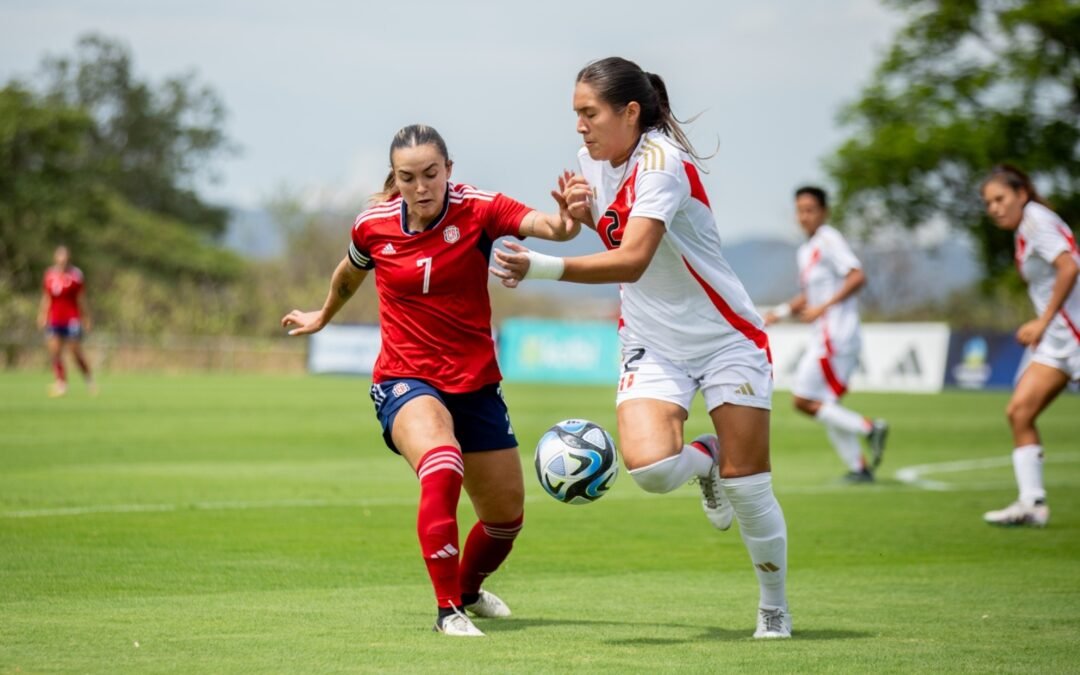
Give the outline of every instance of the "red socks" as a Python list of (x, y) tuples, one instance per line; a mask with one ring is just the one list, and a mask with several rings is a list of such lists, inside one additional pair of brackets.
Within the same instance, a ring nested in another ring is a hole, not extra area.
[(58, 356), (59, 357), (54, 358), (52, 364), (55, 377), (58, 382), (66, 382), (66, 378), (65, 369), (62, 358)]
[(453, 446), (441, 446), (432, 449), (422, 457), (416, 470), (420, 483), (420, 500), (417, 523), (417, 529), (421, 549), (437, 598), (438, 606), (442, 608), (460, 605), (458, 530), (456, 515), (464, 471), (461, 452)]
[(523, 525), (523, 514), (513, 521), (505, 523), (486, 523), (478, 521), (472, 529), (468, 537), (460, 567), (460, 587), (463, 595), (472, 596), (479, 592), (480, 587), (486, 577), (493, 573), (508, 556), (515, 540)]

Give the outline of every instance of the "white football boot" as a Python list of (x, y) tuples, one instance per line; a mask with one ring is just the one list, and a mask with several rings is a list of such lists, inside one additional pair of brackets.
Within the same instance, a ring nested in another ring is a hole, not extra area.
[(983, 516), (984, 521), (990, 524), (1006, 526), (1020, 526), (1045, 527), (1048, 522), (1050, 513), (1049, 508), (1046, 504), (1027, 505), (1019, 500), (1000, 510), (986, 512)]
[(507, 604), (497, 596), (485, 590), (480, 590), (477, 601), (464, 607), (469, 612), (478, 617), (485, 618), (503, 618), (511, 616), (511, 611)]
[(455, 610), (455, 612), (437, 620), (434, 626), (433, 630), (444, 634), (448, 636), (459, 637), (483, 637), (486, 635), (477, 628), (467, 616), (459, 611)]
[(790, 638), (792, 634), (792, 620), (790, 614), (783, 608), (769, 609), (759, 608), (757, 628), (753, 636), (756, 639), (767, 639)]
[(710, 452), (714, 460), (709, 476), (696, 478), (702, 495), (702, 506), (706, 516), (715, 528), (722, 531), (728, 530), (731, 526), (734, 516), (733, 508), (724, 493), (719, 470), (719, 462), (720, 450), (717, 436), (713, 434), (705, 434), (696, 438), (694, 442), (704, 445)]

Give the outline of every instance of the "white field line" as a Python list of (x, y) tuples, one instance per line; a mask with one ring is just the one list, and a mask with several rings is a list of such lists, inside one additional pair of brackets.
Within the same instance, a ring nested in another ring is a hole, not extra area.
[[(904, 467), (896, 471), (894, 475), (902, 483), (925, 490), (936, 491), (959, 491), (986, 488), (984, 484), (969, 484), (959, 485), (943, 481), (925, 478), (923, 476), (953, 473), (963, 473), (974, 470), (1012, 466), (1012, 459), (1010, 455), (985, 458), (933, 463)], [(1065, 463), (1080, 462), (1080, 453), (1063, 453), (1048, 455), (1047, 463)]]
[[(412, 506), (417, 503), (417, 496), (406, 497), (345, 500), (309, 499), (256, 500), (246, 501), (204, 501), (181, 503), (108, 504), (19, 510), (0, 512), (0, 518), (11, 519), (76, 516), (102, 514), (273, 509), (278, 508), (362, 508)], [(1011, 466), (1011, 456), (998, 456), (989, 458), (933, 463), (903, 467), (894, 474), (903, 486), (873, 485), (853, 487), (846, 485), (809, 485), (779, 486), (777, 491), (781, 497), (786, 494), (812, 495), (819, 494), (871, 494), (910, 487), (934, 491), (979, 491), (1006, 487), (1001, 482), (956, 484), (925, 478), (923, 476), (947, 473), (961, 473), (973, 470)], [(660, 495), (650, 495), (632, 487), (605, 497), (605, 502), (644, 499), (678, 498), (684, 491)], [(1047, 460), (1051, 463), (1069, 463), (1080, 462), (1080, 453), (1052, 454)], [(524, 500), (529, 503), (550, 500), (546, 495), (530, 495)]]

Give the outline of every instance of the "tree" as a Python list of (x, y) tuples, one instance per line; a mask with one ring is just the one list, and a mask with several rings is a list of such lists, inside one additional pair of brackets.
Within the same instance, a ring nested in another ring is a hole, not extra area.
[(196, 194), (194, 182), (207, 171), (209, 161), (230, 149), (222, 127), (226, 113), (223, 103), (209, 86), (198, 83), (193, 72), (166, 78), (157, 88), (135, 76), (130, 52), (122, 43), (92, 33), (78, 39), (75, 56), (46, 58), (43, 65), (46, 97), (51, 102), (85, 111), (96, 122), (90, 146), (90, 160), (106, 182), (134, 206), (181, 220), (214, 236), (223, 233), (228, 217), (226, 209), (207, 204)]
[(993, 164), (1008, 162), (1024, 167), (1067, 222), (1080, 227), (1080, 3), (1076, 0), (885, 0), (888, 5), (911, 15), (859, 99), (842, 110), (840, 121), (852, 133), (825, 165), (838, 186), (837, 220), (857, 220), (869, 229), (900, 224), (910, 229), (942, 217), (951, 228), (969, 233), (978, 244), (987, 275), (993, 279), (1012, 264), (1011, 237), (993, 226), (985, 216), (978, 192), (979, 182)]

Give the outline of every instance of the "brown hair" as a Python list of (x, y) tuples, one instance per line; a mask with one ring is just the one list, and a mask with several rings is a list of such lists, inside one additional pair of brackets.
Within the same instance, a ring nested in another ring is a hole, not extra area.
[(413, 147), (430, 144), (435, 146), (445, 160), (449, 163), (448, 151), (444, 140), (435, 128), (422, 124), (413, 124), (402, 128), (394, 136), (390, 146), (389, 155), (391, 168), (384, 182), (383, 190), (373, 196), (372, 202), (379, 203), (391, 200), (399, 194), (396, 184), (393, 167), (393, 154), (395, 150), (408, 147)]
[(1012, 165), (1003, 163), (994, 166), (980, 185), (980, 193), (984, 190), (986, 185), (992, 182), (999, 182), (1018, 192), (1021, 188), (1027, 193), (1029, 200), (1050, 208), (1050, 204), (1040, 195), (1029, 176), (1019, 168)]
[(610, 57), (591, 62), (579, 71), (576, 82), (588, 84), (594, 88), (601, 99), (613, 107), (618, 114), (631, 102), (636, 101), (641, 108), (640, 132), (656, 129), (668, 135), (679, 146), (696, 160), (709, 159), (698, 154), (680, 125), (693, 121), (694, 117), (684, 123), (673, 115), (665, 83), (658, 74), (643, 71), (636, 63), (620, 57)]

